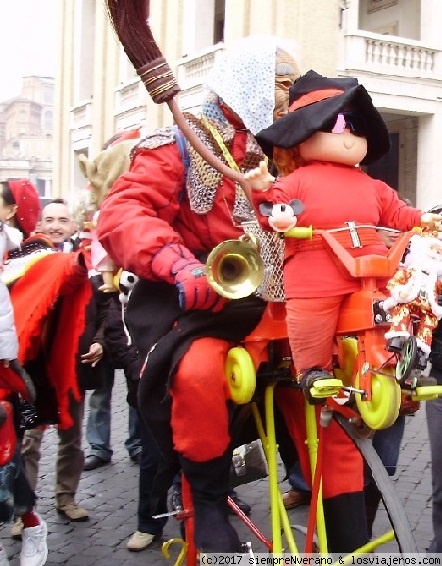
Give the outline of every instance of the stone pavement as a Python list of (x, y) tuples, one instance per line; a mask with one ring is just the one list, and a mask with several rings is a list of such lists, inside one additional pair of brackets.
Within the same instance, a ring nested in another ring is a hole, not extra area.
[[(126, 548), (126, 540), (136, 529), (138, 466), (130, 460), (124, 448), (124, 441), (127, 435), (127, 406), (125, 400), (124, 381), (121, 375), (116, 379), (113, 404), (112, 442), (114, 453), (111, 464), (100, 469), (83, 473), (76, 500), (90, 511), (91, 519), (84, 523), (70, 523), (55, 512), (53, 491), (57, 436), (56, 429), (50, 428), (45, 435), (38, 488), (38, 510), (48, 523), (48, 536), (49, 554), (47, 566), (65, 565), (70, 566), (165, 566), (174, 564), (178, 546), (173, 546), (171, 560), (166, 560), (161, 553), (161, 540), (144, 551), (137, 553), (129, 552)], [(431, 520), (431, 478), (429, 450), (424, 407), (414, 417), (408, 417), (395, 483), (403, 503), (420, 551), (425, 552), (432, 537)], [(252, 505), (252, 518), (267, 537), (270, 532), (268, 490), (265, 479), (241, 487), (237, 490), (241, 497)], [(3, 525), (0, 529), (0, 538), (3, 542), (11, 559), (11, 566), (18, 565), (21, 543), (10, 539), (10, 525)], [(256, 540), (245, 525), (235, 517), (232, 522), (238, 527), (242, 541), (252, 541), (254, 552), (266, 552), (264, 545)], [(379, 510), (374, 529), (375, 535), (388, 530), (388, 521), (384, 509)], [(164, 529), (163, 541), (179, 535), (179, 523), (172, 517)], [(306, 525), (307, 508), (303, 507), (290, 512), (291, 523)], [(381, 548), (385, 551), (397, 552), (396, 543), (390, 543)], [(280, 479), (285, 475), (280, 465)]]

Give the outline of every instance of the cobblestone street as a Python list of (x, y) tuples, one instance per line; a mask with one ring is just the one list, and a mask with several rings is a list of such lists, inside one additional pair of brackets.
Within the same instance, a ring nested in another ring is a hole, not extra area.
[[(124, 446), (124, 441), (127, 435), (127, 406), (125, 400), (125, 383), (121, 375), (116, 378), (113, 403), (112, 444), (114, 452), (111, 464), (83, 474), (76, 500), (90, 511), (90, 521), (83, 523), (70, 523), (56, 512), (53, 492), (54, 482), (57, 435), (52, 427), (45, 434), (37, 493), (39, 497), (38, 510), (48, 523), (48, 538), (49, 554), (47, 566), (133, 566), (138, 565), (160, 566), (173, 565), (179, 546), (173, 546), (171, 560), (166, 560), (161, 553), (161, 545), (163, 541), (179, 536), (179, 523), (172, 517), (165, 527), (163, 539), (154, 543), (151, 547), (139, 553), (129, 552), (126, 548), (127, 539), (137, 528), (136, 518), (138, 485), (138, 466), (130, 460)], [(398, 470), (395, 480), (397, 490), (403, 502), (420, 551), (425, 552), (432, 537), (431, 522), (431, 475), (425, 413), (425, 408), (421, 408), (415, 416), (408, 417)], [(242, 498), (252, 505), (251, 517), (267, 537), (270, 532), (268, 490), (266, 480), (260, 480), (251, 484), (239, 487), (237, 491)], [(2, 525), (0, 536), (9, 554), (12, 566), (17, 565), (21, 543), (10, 538), (10, 525)], [(235, 517), (233, 521), (238, 528), (243, 541), (252, 541), (254, 552), (266, 552), (265, 546), (255, 539), (246, 526)], [(307, 507), (302, 507), (290, 512), (291, 523), (306, 525)], [(381, 508), (375, 523), (375, 535), (387, 530), (388, 522), (385, 511)], [(396, 543), (388, 543), (381, 550), (397, 552)], [(279, 477), (285, 475), (281, 464)], [(288, 484), (281, 487), (288, 490)]]

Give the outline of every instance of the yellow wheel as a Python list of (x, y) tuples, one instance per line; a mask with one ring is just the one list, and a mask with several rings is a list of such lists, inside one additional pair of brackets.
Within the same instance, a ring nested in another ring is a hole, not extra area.
[[(391, 370), (387, 368), (389, 375), (373, 374), (371, 379), (372, 397), (372, 401), (364, 401), (358, 393), (355, 394), (357, 407), (364, 422), (371, 428), (375, 430), (384, 429), (390, 427), (396, 420), (398, 416), (401, 400), (401, 389), (395, 378), (395, 372), (393, 368)], [(356, 377), (355, 387), (359, 388), (359, 373)]]
[(256, 372), (250, 354), (242, 347), (235, 347), (229, 350), (225, 366), (225, 373), (230, 394), (230, 398), (237, 404), (244, 404), (249, 402), (252, 398), (255, 391), (256, 383)]

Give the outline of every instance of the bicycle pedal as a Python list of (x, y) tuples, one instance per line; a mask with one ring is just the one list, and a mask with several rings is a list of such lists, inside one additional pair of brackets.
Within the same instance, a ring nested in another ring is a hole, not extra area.
[(313, 398), (324, 398), (332, 396), (337, 395), (343, 386), (343, 382), (339, 379), (331, 378), (329, 379), (324, 379), (318, 380), (313, 383), (310, 388), (310, 393)]

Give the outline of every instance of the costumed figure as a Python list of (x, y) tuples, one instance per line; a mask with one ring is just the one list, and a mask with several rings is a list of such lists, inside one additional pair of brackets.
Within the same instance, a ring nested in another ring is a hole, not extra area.
[[(388, 341), (387, 349), (394, 352), (401, 352), (408, 338), (413, 335), (417, 343), (418, 369), (425, 369), (431, 350), (432, 334), (442, 316), (442, 307), (438, 303), (438, 296), (442, 294), (442, 241), (437, 237), (437, 233), (424, 233), (413, 235), (410, 241), (409, 249), (402, 266), (389, 281), (387, 285), (390, 295), (383, 303), (384, 310), (389, 311), (392, 318), (391, 328), (385, 335)], [(409, 383), (413, 385), (437, 385), (434, 378), (421, 375)]]
[[(101, 205), (97, 233), (102, 244), (116, 263), (140, 277), (130, 297), (127, 308), (127, 323), (135, 344), (144, 357), (148, 354), (140, 383), (139, 408), (169, 464), (168, 477), (163, 480), (168, 489), (176, 472), (181, 468), (190, 484), (195, 512), (195, 541), (198, 548), (208, 552), (235, 552), (241, 549), (238, 536), (228, 519), (227, 494), (232, 451), (229, 428), (233, 406), (226, 391), (224, 367), (228, 350), (247, 336), (260, 321), (265, 305), (257, 296), (229, 302), (214, 291), (207, 281), (204, 262), (212, 249), (225, 240), (236, 239), (244, 234), (241, 222), (255, 219), (254, 212), (240, 185), (210, 164), (188, 143), (180, 128), (170, 127), (152, 132), (135, 148), (129, 172), (119, 178)], [(219, 159), (230, 175), (234, 169), (244, 172), (256, 167), (264, 156), (253, 135), (287, 110), (287, 89), (298, 74), (296, 63), (282, 42), (270, 37), (248, 37), (224, 52), (217, 62), (211, 77), (201, 116), (187, 115), (189, 126), (210, 153)], [(164, 482), (157, 492), (164, 492)]]
[[(69, 428), (72, 422), (69, 412), (70, 397), (80, 400), (82, 397), (73, 368), (75, 368), (79, 338), (84, 330), (84, 312), (91, 295), (87, 274), (85, 254), (84, 250), (71, 253), (58, 253), (52, 241), (44, 234), (34, 233), (41, 210), (38, 192), (19, 181), (10, 181), (11, 188), (18, 206), (16, 215), (13, 219), (24, 234), (24, 242), (8, 253), (4, 261), (2, 279), (8, 286), (13, 307), (16, 330), (19, 342), (18, 359), (28, 370), (34, 383), (38, 382), (36, 401), (40, 418), (47, 423), (58, 423), (63, 428)], [(50, 336), (55, 348), (48, 350), (48, 333), (43, 329), (60, 317), (63, 332)], [(29, 206), (33, 203), (32, 214), (21, 215), (20, 210)], [(71, 299), (64, 301), (60, 298), (69, 295)], [(56, 313), (55, 304), (61, 309)]]
[[(364, 87), (354, 78), (326, 78), (310, 70), (290, 87), (289, 113), (257, 135), (257, 140), (284, 176), (274, 182), (265, 163), (245, 176), (252, 185), (252, 197), (256, 208), (259, 212), (263, 203), (274, 205), (288, 204), (295, 199), (301, 200), (304, 210), (297, 215), (297, 226), (327, 230), (339, 228), (335, 235), (353, 257), (368, 254), (387, 255), (387, 249), (376, 231), (376, 226), (385, 226), (403, 231), (441, 219), (438, 215), (423, 215), (421, 211), (406, 205), (399, 197), (396, 191), (380, 180), (375, 180), (362, 171), (360, 165), (369, 164), (388, 152), (390, 145), (387, 127)], [(309, 240), (286, 239), (284, 278), (289, 339), (298, 380), (307, 400), (312, 404), (324, 401), (312, 398), (311, 389), (318, 380), (332, 378), (332, 356), (340, 306), (347, 295), (360, 289), (360, 281), (341, 270), (319, 236)], [(336, 552), (350, 552), (367, 542), (368, 536), (365, 522), (362, 459), (353, 443), (333, 420), (324, 431), (324, 459), (334, 463), (323, 477), (323, 500), (329, 550)], [(295, 438), (305, 478), (311, 477), (302, 417), (304, 402), (298, 392), (284, 389), (283, 395), (274, 392), (291, 432)], [(270, 229), (268, 216), (260, 212), (259, 219), (264, 229)]]
[(130, 162), (130, 152), (139, 139), (139, 128), (128, 132), (116, 134), (93, 160), (88, 160), (85, 155), (80, 154), (79, 159), (80, 168), (89, 182), (90, 192), (90, 204), (88, 213), (91, 214), (91, 207), (95, 209), (91, 218), (86, 217), (82, 227), (89, 232), (88, 237), (91, 241), (91, 259), (93, 268), (101, 274), (103, 283), (98, 290), (106, 293), (119, 291), (118, 287), (114, 285), (114, 277), (117, 271), (117, 267), (107, 253), (96, 237), (96, 227), (99, 214), (99, 208), (103, 199), (111, 188), (113, 183), (123, 172), (128, 170)]
[[(25, 460), (28, 480), (34, 489), (37, 485), (41, 446), (45, 430), (44, 425), (49, 423), (58, 424), (57, 431), (58, 439), (55, 481), (55, 503), (58, 512), (72, 521), (88, 521), (88, 511), (77, 504), (75, 498), (84, 464), (84, 455), (82, 443), (85, 390), (101, 387), (105, 367), (104, 328), (108, 295), (97, 293), (88, 277), (90, 266), (88, 250), (83, 248), (72, 252), (62, 244), (72, 236), (73, 225), (69, 209), (63, 201), (52, 201), (45, 206), (41, 216), (40, 227), (53, 241), (59, 251), (45, 256), (32, 264), (18, 280), (13, 283), (11, 291), (20, 346), (19, 356), (37, 386), (36, 407), (36, 418), (26, 430), (22, 447), (22, 454)], [(15, 532), (20, 533), (19, 517), (14, 526)]]

